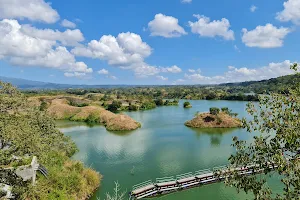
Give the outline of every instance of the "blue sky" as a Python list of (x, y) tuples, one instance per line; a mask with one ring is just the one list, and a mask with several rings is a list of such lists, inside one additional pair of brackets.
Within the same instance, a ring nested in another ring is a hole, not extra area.
[(275, 1), (271, 0), (229, 0), (225, 1), (209, 0), (155, 0), (89, 0), (85, 1), (63, 0), (54, 0), (50, 2), (42, 0), (0, 0), (0, 75), (3, 76), (58, 83), (85, 84), (200, 84), (230, 82), (265, 79), (290, 74), (289, 65), (294, 62), (299, 62), (300, 54), (299, 48), (300, 38), (300, 0)]

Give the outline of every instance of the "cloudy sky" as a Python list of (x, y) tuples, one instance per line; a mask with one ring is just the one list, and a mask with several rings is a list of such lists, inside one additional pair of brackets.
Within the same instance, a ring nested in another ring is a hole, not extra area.
[(233, 82), (267, 79), (293, 73), (289, 68), (292, 62), (300, 62), (300, 0), (228, 0), (224, 1), (216, 0), (88, 0), (84, 1), (64, 0), (0, 0), (0, 76), (14, 77), (47, 82), (79, 84), (199, 84)]

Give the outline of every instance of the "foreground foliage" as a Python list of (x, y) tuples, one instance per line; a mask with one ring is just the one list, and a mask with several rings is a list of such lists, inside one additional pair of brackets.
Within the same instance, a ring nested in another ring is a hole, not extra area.
[[(236, 173), (231, 173), (226, 181), (229, 185), (237, 187), (238, 191), (243, 190), (248, 193), (253, 193), (256, 199), (287, 199), (285, 200), (299, 199), (300, 195), (300, 156), (299, 152), (300, 146), (300, 82), (298, 82), (293, 89), (289, 90), (287, 94), (279, 94), (273, 93), (269, 96), (261, 96), (258, 108), (253, 103), (249, 104), (247, 110), (249, 114), (253, 116), (253, 120), (248, 122), (244, 119), (244, 125), (249, 132), (256, 131), (262, 132), (260, 136), (254, 136), (254, 142), (246, 145), (246, 141), (242, 141), (234, 137), (234, 146), (237, 150), (236, 154), (229, 157), (232, 167), (246, 166), (252, 163), (255, 170), (263, 169), (264, 174), (271, 176), (273, 173), (266, 163), (271, 163), (275, 166), (279, 166), (275, 170), (281, 177), (281, 181), (283, 185), (282, 193), (278, 194), (273, 194), (266, 182), (267, 176), (242, 176)], [(297, 71), (296, 64), (292, 68)]]
[[(82, 163), (75, 161), (71, 161), (69, 157), (73, 155), (77, 150), (75, 144), (55, 127), (54, 121), (44, 112), (39, 109), (29, 105), (25, 96), (10, 84), (0, 82), (0, 175), (0, 181), (5, 182), (13, 187), (13, 192), (18, 199), (85, 199), (99, 186), (100, 180), (100, 175), (96, 172), (88, 168), (85, 168)], [(30, 182), (23, 182), (15, 175), (13, 171), (4, 169), (10, 167), (17, 167), (25, 164), (29, 164), (32, 156), (37, 156), (39, 162), (47, 168), (50, 176), (46, 178), (38, 174), (37, 185), (32, 187)]]

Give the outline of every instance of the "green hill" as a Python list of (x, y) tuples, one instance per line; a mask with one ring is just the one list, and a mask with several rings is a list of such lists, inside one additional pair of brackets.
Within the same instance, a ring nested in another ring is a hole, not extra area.
[(266, 91), (271, 92), (283, 92), (287, 90), (287, 88), (294, 88), (296, 84), (294, 83), (299, 83), (300, 81), (300, 74), (292, 74), (294, 75), (290, 75), (269, 79), (270, 80), (252, 81), (236, 83), (232, 83), (220, 84), (219, 86), (229, 87), (236, 90), (243, 90), (244, 92), (265, 93)]

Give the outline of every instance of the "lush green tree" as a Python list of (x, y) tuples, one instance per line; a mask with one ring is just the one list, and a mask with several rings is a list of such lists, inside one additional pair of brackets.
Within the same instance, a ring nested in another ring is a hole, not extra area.
[(212, 107), (208, 110), (210, 110), (210, 114), (214, 115), (218, 115), (220, 111), (220, 109), (216, 107)]
[(157, 106), (161, 106), (165, 104), (164, 103), (162, 99), (157, 99), (156, 98), (155, 103)]
[(222, 106), (221, 111), (227, 114), (231, 113), (230, 112), (229, 108), (227, 107), (223, 107)]
[(212, 100), (217, 98), (217, 96), (215, 92), (210, 92), (206, 97), (207, 100)]
[(167, 99), (164, 103), (164, 105), (169, 105), (170, 103), (169, 99), (168, 101)]
[(136, 105), (132, 104), (130, 104), (128, 108), (129, 111), (137, 111), (138, 109), (138, 107)]
[(40, 106), (40, 111), (46, 111), (47, 107), (47, 103), (44, 101), (43, 100)]
[[(99, 183), (99, 174), (89, 169), (84, 168), (82, 163), (71, 161), (69, 157), (73, 155), (77, 149), (75, 145), (72, 141), (56, 128), (54, 120), (47, 115), (46, 112), (41, 112), (39, 107), (35, 107), (31, 105), (23, 94), (10, 84), (0, 82), (0, 182), (8, 183), (13, 186), (13, 192), (17, 199), (83, 199), (93, 192), (94, 189), (98, 187)], [(32, 156), (37, 156), (38, 162), (46, 167), (49, 173), (48, 178), (38, 176), (37, 186), (33, 187), (30, 183), (25, 183), (18, 178), (13, 171), (4, 169), (8, 167), (15, 167), (26, 164), (30, 164)]]
[(183, 106), (184, 108), (188, 108), (192, 106), (191, 105), (190, 102), (184, 102)]
[(112, 104), (109, 105), (108, 108), (109, 111), (116, 112), (121, 106), (123, 104), (119, 101), (114, 100), (112, 103)]
[[(243, 120), (244, 127), (250, 132), (254, 131), (258, 131), (262, 134), (254, 137), (254, 141), (249, 144), (235, 137), (233, 146), (237, 149), (236, 153), (229, 158), (231, 169), (238, 167), (252, 165), (253, 170), (262, 170), (266, 176), (245, 176), (241, 175), (237, 172), (228, 172), (226, 183), (237, 188), (238, 191), (243, 190), (249, 193), (253, 193), (255, 198), (260, 200), (279, 199), (286, 200), (299, 199), (300, 195), (300, 154), (297, 154), (300, 148), (300, 82), (295, 82), (295, 89), (289, 90), (289, 94), (282, 94), (274, 93), (260, 97), (258, 106), (252, 103), (248, 104), (247, 111), (254, 118), (249, 121)], [(281, 175), (281, 181), (283, 185), (282, 193), (278, 194), (273, 194), (266, 181), (267, 175), (272, 175), (271, 170), (269, 167), (270, 164), (276, 167), (275, 172)], [(297, 63), (291, 67), (297, 71)]]

